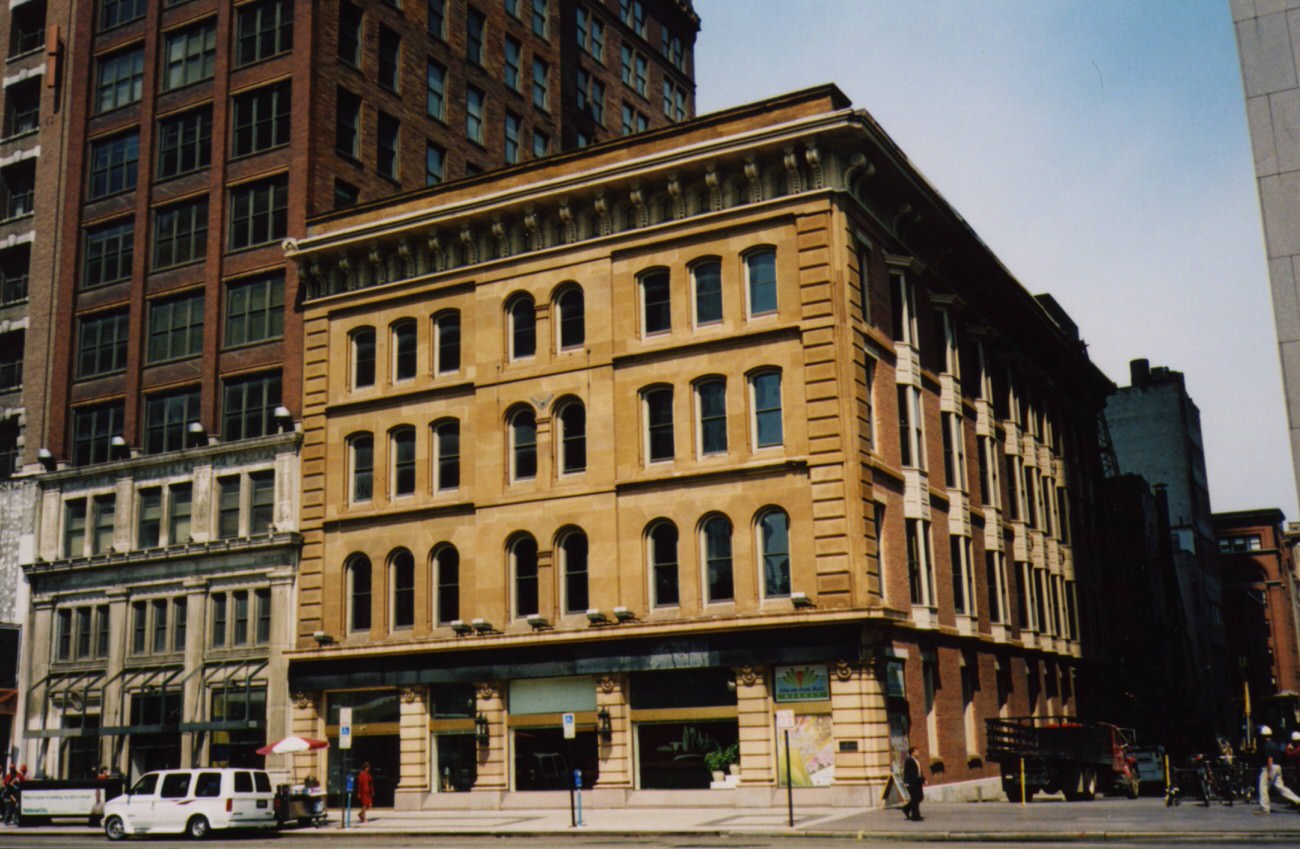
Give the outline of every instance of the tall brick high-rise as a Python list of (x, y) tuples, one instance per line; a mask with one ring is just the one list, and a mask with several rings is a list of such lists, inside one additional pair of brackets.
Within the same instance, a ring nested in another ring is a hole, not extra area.
[[(304, 235), (307, 217), (693, 117), (692, 50), (699, 22), (687, 0), (427, 0), (423, 2), (124, 0), (60, 4), (30, 0), (1, 12), (15, 41), (19, 21), (45, 11), (46, 50), (22, 79), (41, 77), (40, 145), (35, 236), (32, 267), (51, 265), (30, 306), (49, 338), (29, 332), (25, 385), (43, 394), (30, 405), (17, 463), (34, 483), (34, 521), (23, 559), (31, 593), (24, 657), (27, 703), (21, 710), (23, 759), (48, 775), (84, 775), (90, 764), (107, 763), (130, 774), (163, 765), (262, 763), (252, 750), (286, 731), (288, 694), (280, 650), (293, 643), (296, 572), (301, 334), (298, 273), (282, 259), (281, 241)], [(21, 81), (6, 88), (6, 123), (23, 108)], [(62, 178), (40, 202), (46, 154)]]

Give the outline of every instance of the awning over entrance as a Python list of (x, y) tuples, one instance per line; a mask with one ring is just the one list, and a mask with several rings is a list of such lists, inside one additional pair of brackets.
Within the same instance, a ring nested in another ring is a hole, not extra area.
[(858, 623), (844, 623), (825, 626), (736, 631), (668, 638), (605, 639), (571, 643), (477, 649), (464, 640), (453, 648), (382, 657), (324, 657), (290, 662), (290, 686), (292, 690), (315, 691), (358, 688), (380, 688), (440, 683), (603, 674), (623, 672), (783, 663), (815, 662), (832, 656), (858, 660), (864, 636), (866, 626)]

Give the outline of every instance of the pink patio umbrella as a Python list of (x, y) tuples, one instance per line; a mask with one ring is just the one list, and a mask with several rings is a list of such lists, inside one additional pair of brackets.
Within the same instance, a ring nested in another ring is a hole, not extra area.
[(291, 736), (255, 750), (260, 755), (285, 754), (324, 749), (329, 747), (329, 742), (298, 736)]

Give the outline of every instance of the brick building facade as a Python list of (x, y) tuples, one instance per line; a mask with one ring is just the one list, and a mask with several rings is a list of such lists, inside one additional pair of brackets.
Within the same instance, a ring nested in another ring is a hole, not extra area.
[[(1098, 596), (1097, 417), (1112, 386), (1089, 361), (1075, 327), (1052, 300), (1028, 295), (871, 119), (830, 87), (783, 96), (401, 200), (320, 218), (288, 251), (305, 280), (302, 554), (296, 648), (289, 657), (295, 733), (336, 738), (342, 708), (351, 708), (354, 757), (373, 763), (382, 801), (415, 807), (566, 786), (571, 768), (582, 768), (600, 804), (639, 789), (737, 787), (739, 799), (767, 799), (783, 780), (777, 722), (791, 717), (796, 784), (837, 787), (838, 798), (875, 802), (909, 742), (919, 745), (936, 783), (993, 777), (982, 758), (984, 717), (1074, 713), (1075, 681)], [(295, 755), (296, 775), (326, 775), (332, 791), (343, 778), (338, 753)], [(735, 778), (709, 775), (735, 748)], [(563, 737), (564, 714), (574, 715), (576, 737)]]
[[(63, 157), (58, 214), (51, 218), (46, 256), (54, 263), (49, 343), (39, 358), (49, 414), (39, 433), (43, 456), (25, 564), (32, 594), (26, 664), (30, 701), (23, 720), (28, 763), (50, 775), (77, 774), (85, 763), (106, 763), (133, 775), (146, 768), (194, 763), (262, 763), (252, 749), (287, 729), (280, 657), (296, 627), (292, 597), (299, 547), (297, 509), (302, 350), (299, 275), (283, 261), (282, 240), (304, 235), (307, 217), (621, 134), (614, 102), (641, 102), (648, 129), (692, 115), (691, 52), (699, 23), (688, 2), (538, 0), (412, 3), (285, 0), (158, 2), (127, 0), (71, 6), (58, 58), (66, 135), (51, 151)], [(669, 110), (647, 87), (656, 83), (674, 93)], [(543, 69), (535, 102), (531, 72)]]

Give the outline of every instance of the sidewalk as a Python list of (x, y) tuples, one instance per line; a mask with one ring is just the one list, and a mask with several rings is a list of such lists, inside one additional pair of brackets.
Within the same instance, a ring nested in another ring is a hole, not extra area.
[(794, 829), (789, 828), (786, 808), (748, 809), (705, 807), (594, 809), (584, 811), (584, 826), (573, 828), (569, 810), (418, 811), (372, 811), (370, 821), (344, 831), (337, 820), (314, 832), (323, 837), (359, 837), (368, 834), (518, 835), (567, 833), (600, 836), (639, 834), (725, 835), (742, 834), (854, 838), (865, 835), (898, 839), (922, 836), (930, 840), (971, 840), (994, 837), (1004, 840), (1049, 839), (1053, 842), (1100, 838), (1234, 838), (1300, 844), (1300, 816), (1288, 806), (1275, 805), (1272, 816), (1257, 815), (1253, 805), (1202, 807), (1195, 804), (1166, 809), (1162, 799), (1103, 799), (1088, 803), (1041, 800), (1022, 807), (1004, 802), (923, 804), (924, 822), (907, 822), (897, 809), (854, 812), (850, 808), (795, 808)]
[[(1133, 800), (1107, 798), (1088, 803), (1040, 800), (1024, 806), (1003, 802), (923, 804), (923, 822), (907, 822), (897, 809), (864, 811), (827, 807), (796, 807), (793, 830), (784, 807), (746, 808), (716, 807), (646, 807), (600, 808), (584, 810), (584, 826), (573, 828), (568, 808), (537, 809), (396, 811), (387, 809), (372, 810), (369, 822), (342, 829), (337, 810), (324, 828), (286, 828), (285, 834), (315, 835), (325, 841), (401, 835), (517, 836), (570, 834), (611, 837), (631, 834), (717, 836), (738, 835), (910, 839), (966, 841), (989, 840), (1063, 843), (1097, 839), (1196, 840), (1239, 840), (1300, 845), (1300, 814), (1280, 803), (1269, 817), (1256, 814), (1254, 805), (1202, 807), (1194, 803), (1168, 809), (1158, 797)], [(24, 834), (72, 835), (92, 832), (84, 826), (45, 826), (21, 829)]]

